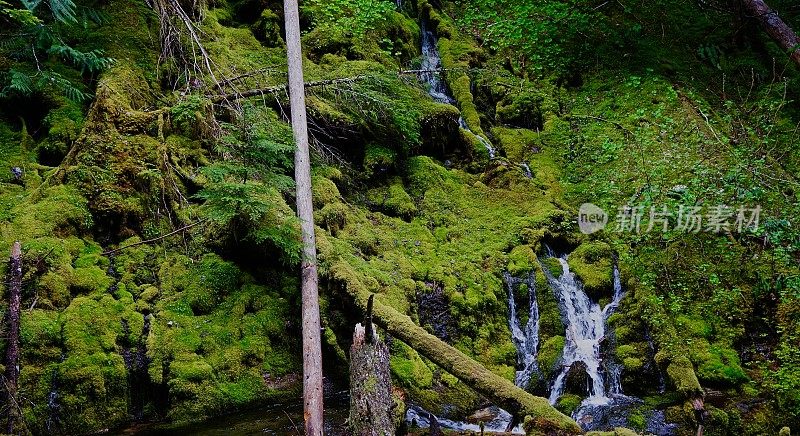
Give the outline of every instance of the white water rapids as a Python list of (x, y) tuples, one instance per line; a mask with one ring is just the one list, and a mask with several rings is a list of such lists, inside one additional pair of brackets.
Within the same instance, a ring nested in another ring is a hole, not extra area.
[[(557, 279), (550, 274), (546, 274), (549, 282), (562, 306), (567, 323), (565, 334), (565, 342), (562, 367), (550, 390), (549, 400), (553, 405), (563, 393), (570, 366), (579, 361), (585, 363), (591, 383), (589, 395), (585, 402), (593, 404), (607, 404), (610, 400), (606, 388), (605, 377), (601, 368), (600, 347), (602, 341), (606, 339), (606, 322), (611, 313), (617, 308), (623, 295), (618, 271), (615, 265), (613, 274), (614, 292), (611, 303), (602, 308), (598, 303), (591, 301), (584, 291), (582, 285), (569, 268), (566, 257), (557, 258), (562, 267), (562, 274)], [(610, 391), (622, 392), (619, 386), (619, 373), (615, 370), (610, 380)]]

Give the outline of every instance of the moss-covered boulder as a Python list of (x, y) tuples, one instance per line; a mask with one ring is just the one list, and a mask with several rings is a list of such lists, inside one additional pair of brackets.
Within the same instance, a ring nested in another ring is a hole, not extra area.
[(598, 301), (602, 297), (606, 297), (611, 295), (612, 290), (613, 270), (613, 253), (610, 247), (606, 243), (600, 242), (585, 242), (577, 247), (568, 257), (568, 261), (571, 271), (580, 279), (584, 286), (586, 292), (594, 301)]

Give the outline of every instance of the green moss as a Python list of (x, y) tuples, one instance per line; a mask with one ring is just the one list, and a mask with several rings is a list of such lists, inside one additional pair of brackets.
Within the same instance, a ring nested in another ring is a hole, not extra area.
[(704, 382), (723, 387), (730, 387), (737, 386), (747, 381), (748, 377), (741, 368), (739, 357), (734, 350), (718, 344), (711, 345), (707, 341), (700, 339), (695, 340), (691, 349), (690, 359), (697, 365), (697, 377)]
[(567, 415), (570, 415), (580, 406), (582, 399), (580, 396), (571, 394), (565, 394), (558, 398), (556, 404), (556, 408), (563, 413)]
[(642, 410), (638, 409), (632, 413), (628, 416), (627, 425), (634, 429), (638, 431), (642, 431), (645, 429), (647, 422), (646, 418)]
[(547, 268), (548, 273), (552, 275), (555, 278), (559, 278), (563, 273), (563, 268), (560, 262), (555, 258), (549, 257), (542, 260), (544, 267)]
[(429, 157), (423, 156), (418, 156), (409, 159), (405, 168), (407, 175), (409, 193), (414, 197), (420, 197), (428, 190), (446, 185), (451, 185), (457, 181), (456, 177)]
[(194, 313), (202, 314), (210, 312), (217, 304), (220, 298), (240, 286), (240, 273), (236, 266), (221, 259), (217, 256), (209, 254), (203, 257), (196, 268), (190, 269), (191, 259), (176, 257), (173, 264), (163, 264), (161, 274), (167, 281), (162, 288), (165, 293), (179, 293), (181, 301), (185, 302)]
[(381, 211), (389, 215), (408, 219), (415, 215), (418, 210), (413, 200), (404, 188), (401, 177), (395, 177), (390, 179), (387, 186), (371, 189), (367, 194), (367, 201), (375, 206)]
[(179, 355), (170, 363), (169, 368), (172, 376), (181, 380), (201, 382), (208, 380), (213, 380), (213, 368), (199, 356), (195, 354)]
[(708, 322), (700, 318), (682, 315), (676, 318), (675, 324), (677, 328), (684, 329), (689, 335), (701, 338), (710, 339), (712, 335), (713, 331)]
[(612, 431), (591, 431), (586, 433), (586, 436), (635, 436), (638, 434), (634, 431), (626, 428), (616, 428)]
[(607, 295), (611, 292), (612, 284), (612, 252), (610, 248), (606, 243), (600, 242), (585, 242), (576, 248), (569, 256), (568, 261), (570, 268), (583, 283), (586, 293), (597, 300), (602, 296)]
[(537, 355), (537, 359), (540, 368), (546, 380), (549, 380), (556, 368), (556, 365), (562, 356), (565, 340), (564, 336), (554, 336), (543, 342)]
[(531, 271), (537, 263), (537, 258), (533, 248), (529, 245), (515, 247), (509, 254), (509, 260), (507, 268), (508, 272), (513, 276), (519, 277)]
[(416, 352), (404, 344), (399, 344), (395, 349), (400, 351), (390, 354), (390, 366), (392, 373), (397, 381), (403, 386), (409, 387), (413, 386), (424, 389), (431, 387), (433, 379), (433, 373)]
[(365, 149), (363, 164), (366, 178), (382, 174), (394, 168), (397, 160), (397, 153), (395, 150), (376, 144), (368, 144)]
[(279, 47), (283, 42), (283, 35), (281, 29), (281, 19), (277, 14), (268, 8), (265, 8), (261, 13), (257, 21), (251, 26), (254, 36), (268, 47)]
[(329, 179), (316, 175), (312, 177), (312, 196), (315, 208), (321, 208), (329, 204), (338, 202), (341, 197), (341, 195), (335, 183)]
[(675, 357), (667, 366), (666, 370), (667, 374), (674, 385), (676, 390), (688, 397), (695, 395), (699, 392), (702, 392), (691, 362), (687, 357)]
[(507, 157), (514, 162), (523, 162), (531, 155), (537, 153), (541, 147), (538, 133), (532, 130), (522, 129), (514, 129), (502, 127), (494, 127), (491, 131), (494, 137), (497, 138), (497, 143), (501, 149), (505, 151)]

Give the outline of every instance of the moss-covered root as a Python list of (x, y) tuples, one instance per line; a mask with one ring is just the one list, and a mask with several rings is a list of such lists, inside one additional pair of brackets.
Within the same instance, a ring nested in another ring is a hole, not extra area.
[[(390, 334), (406, 343), (418, 352), (457, 378), (476, 391), (510, 412), (525, 417), (526, 429), (530, 434), (579, 434), (582, 430), (574, 421), (551, 406), (546, 399), (534, 396), (517, 387), (510, 381), (490, 371), (460, 351), (442, 341), (415, 324), (409, 317), (382, 303), (375, 301), (373, 308), (374, 320)], [(347, 291), (362, 309), (366, 308), (370, 294), (347, 264), (339, 263), (332, 267), (330, 273), (335, 280), (343, 284)]]

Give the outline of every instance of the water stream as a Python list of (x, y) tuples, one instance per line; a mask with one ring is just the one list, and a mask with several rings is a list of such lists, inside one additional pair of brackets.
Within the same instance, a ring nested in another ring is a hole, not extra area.
[(562, 268), (562, 274), (557, 279), (545, 269), (548, 281), (555, 292), (564, 312), (563, 314), (566, 321), (565, 342), (562, 367), (551, 387), (549, 400), (553, 405), (563, 393), (570, 367), (579, 361), (585, 364), (587, 373), (590, 379), (589, 394), (584, 403), (598, 405), (610, 403), (609, 390), (621, 393), (618, 376), (612, 377), (612, 389), (606, 390), (605, 375), (601, 366), (600, 347), (601, 343), (606, 337), (606, 320), (618, 306), (623, 295), (618, 270), (614, 267), (614, 294), (611, 303), (602, 308), (598, 303), (594, 302), (586, 295), (580, 282), (569, 268), (566, 256), (556, 257)]
[[(523, 389), (527, 388), (532, 375), (539, 370), (536, 357), (539, 344), (539, 310), (536, 296), (535, 277), (532, 271), (529, 276), (523, 279), (514, 277), (507, 273), (503, 276), (508, 290), (509, 324), (513, 341), (517, 350), (518, 365), (523, 369), (516, 371), (515, 384)], [(527, 321), (523, 329), (517, 310), (514, 294), (516, 289), (523, 284), (527, 286), (529, 304)]]
[[(420, 70), (420, 78), (428, 85), (428, 93), (437, 102), (453, 105), (457, 105), (455, 99), (450, 95), (446, 85), (441, 78), (441, 60), (437, 46), (437, 38), (433, 31), (429, 29), (427, 20), (421, 20), (421, 42), (422, 60)], [(476, 138), (486, 149), (490, 159), (496, 158), (496, 151), (492, 144), (485, 138), (480, 135), (474, 133), (469, 127), (463, 117), (459, 117), (458, 122), (460, 128), (468, 132)]]
[[(416, 427), (421, 428), (430, 428), (434, 419), (440, 429), (444, 429), (461, 432), (470, 432), (481, 433), (481, 428), (479, 424), (456, 421), (440, 418), (421, 408), (416, 406), (412, 406), (407, 409), (405, 419), (410, 428)], [(484, 423), (483, 433), (506, 433), (506, 429), (512, 418), (511, 414), (500, 408), (494, 406), (492, 411), (494, 414), (494, 419)], [(520, 425), (512, 430), (511, 434), (526, 434)]]

